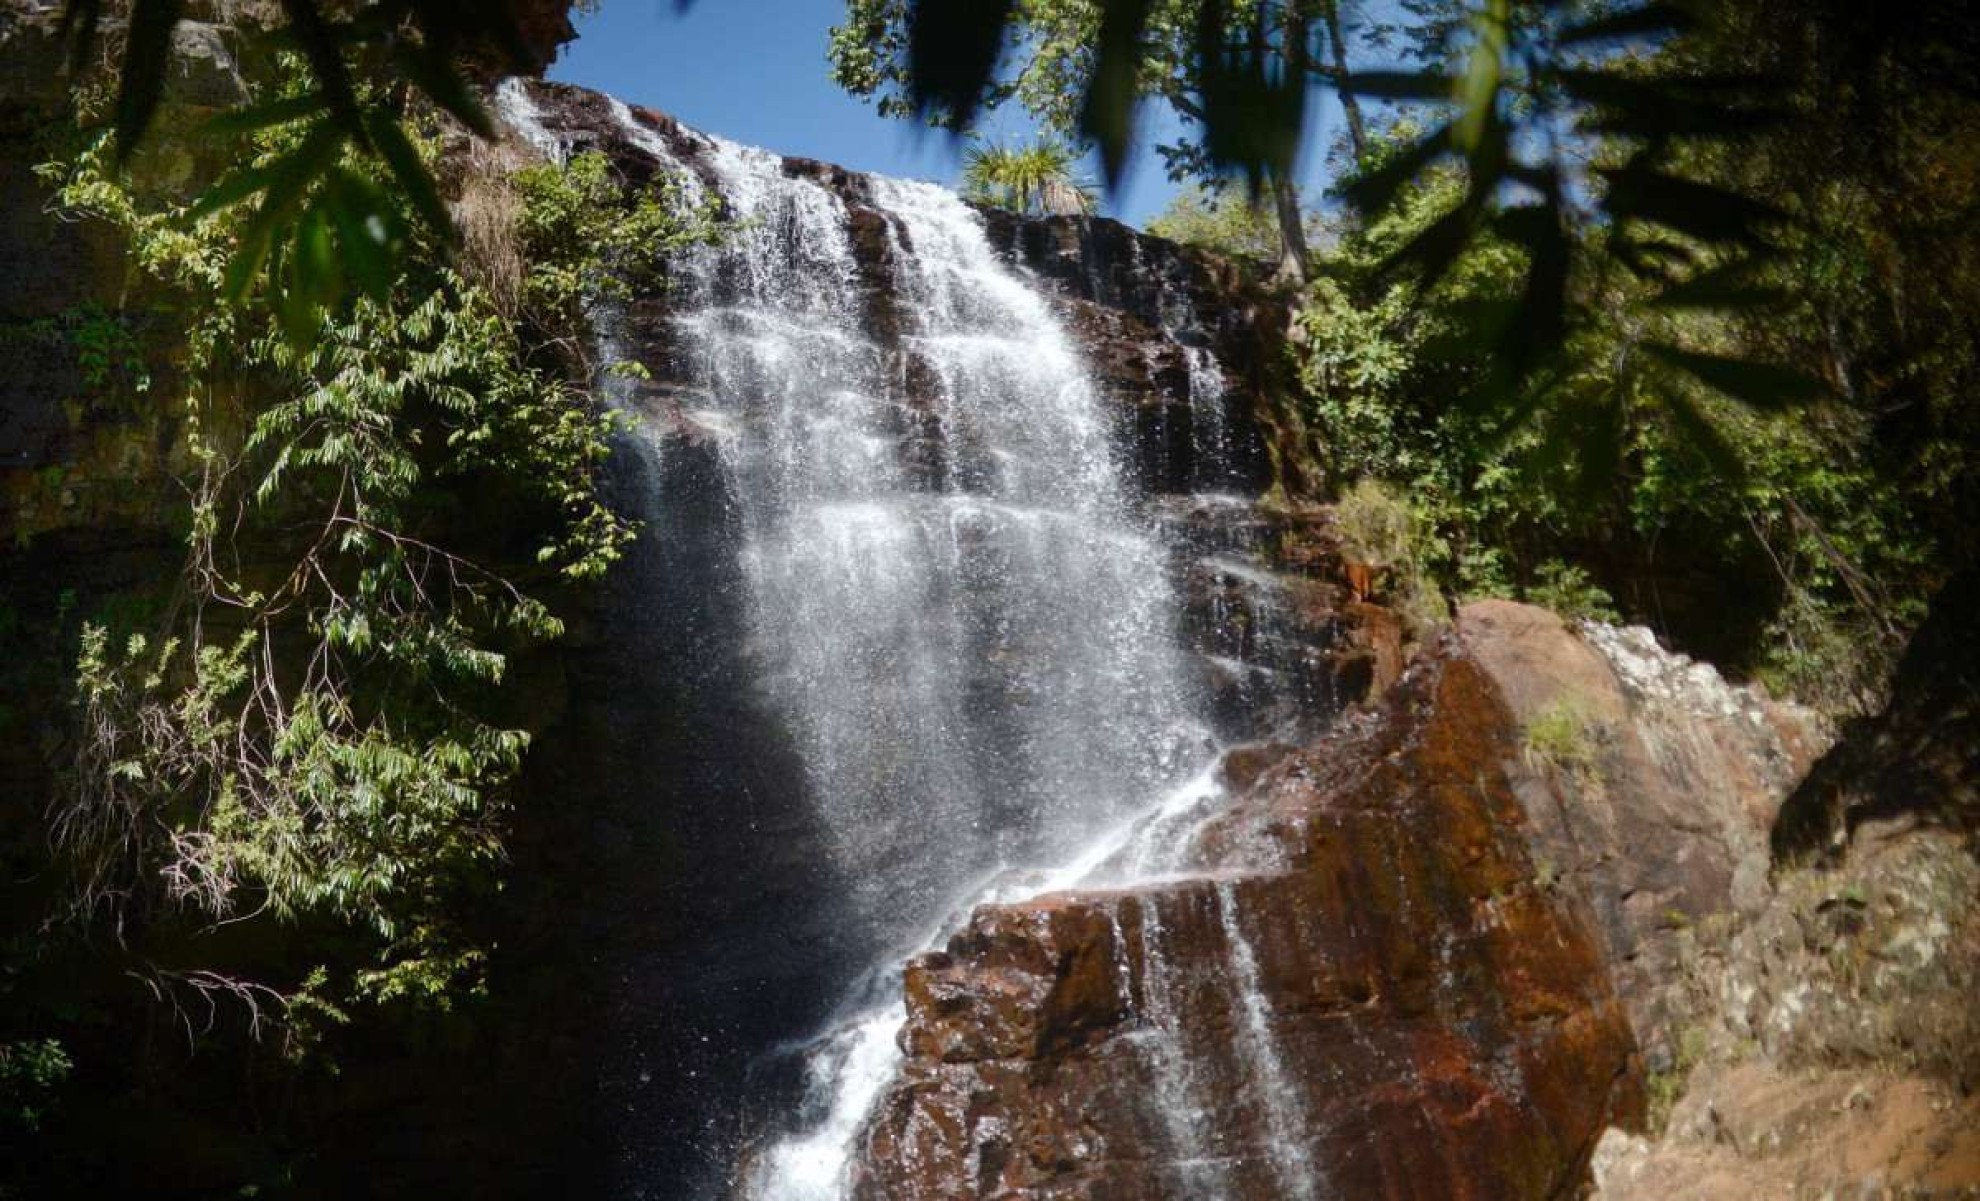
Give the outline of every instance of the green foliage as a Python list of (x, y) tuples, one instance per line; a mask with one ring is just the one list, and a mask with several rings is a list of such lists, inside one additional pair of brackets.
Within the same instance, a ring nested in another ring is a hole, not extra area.
[(1420, 512), (1403, 497), (1377, 480), (1363, 479), (1340, 498), (1335, 510), (1336, 529), (1350, 558), (1381, 573), (1383, 595), (1388, 596), (1413, 631), (1422, 632), (1449, 620), (1449, 611), (1431, 575), (1430, 565), (1444, 550)]
[(49, 1038), (0, 1043), (0, 1131), (32, 1132), (38, 1129), (53, 1101), (54, 1095), (74, 1067), (61, 1043)]
[[(493, 126), (460, 68), (471, 52), (524, 72), (535, 65), (507, 6), (374, 3), (326, 6), (315, 0), (286, 0), (281, 9), (293, 55), (294, 84), (211, 121), (211, 132), (223, 136), (272, 131), (280, 152), (245, 162), (211, 188), (198, 206), (209, 213), (259, 198), (253, 217), (239, 223), (229, 248), (225, 293), (238, 300), (260, 276), (292, 342), (307, 341), (310, 319), (356, 292), (381, 301), (392, 288), (395, 261), (408, 252), (409, 219), (421, 223), (431, 238), (450, 242), (455, 229), (425, 158), (405, 124), (406, 89), (374, 87), (377, 64), (471, 131), (489, 135)], [(117, 165), (129, 161), (164, 97), (176, 27), (183, 14), (178, 0), (135, 0), (126, 16), (109, 148)], [(93, 65), (102, 0), (67, 0), (62, 23), (72, 72), (83, 76)]]
[[(275, 292), (229, 304), (229, 275), (256, 218), (237, 210), (161, 202), (130, 185), (106, 137), (42, 171), (72, 215), (111, 222), (128, 240), (133, 266), (184, 321), (176, 394), (147, 401), (179, 408), (190, 451), (187, 573), (154, 624), (85, 622), (76, 662), (77, 741), (70, 786), (49, 815), (77, 916), (129, 933), (255, 918), (339, 931), (345, 952), (300, 978), (266, 979), (194, 965), (147, 966), (146, 983), (173, 1006), (236, 998), (253, 1024), (285, 1018), (292, 1049), (307, 1050), (365, 1006), (444, 1008), (479, 991), (486, 955), (460, 918), (500, 864), (505, 788), (518, 771), (529, 733), (492, 715), (514, 651), (562, 633), (544, 589), (594, 580), (616, 559), (633, 530), (599, 500), (595, 483), (615, 422), (592, 403), (584, 345), (593, 308), (663, 286), (666, 254), (714, 234), (709, 212), (683, 212), (665, 189), (627, 195), (599, 155), (523, 170), (514, 181), (513, 250), (523, 262), (519, 311), (510, 312), (401, 213), (407, 248), (391, 260), (388, 284), (300, 315)], [(104, 387), (127, 375), (110, 321), (84, 326)], [(278, 127), (248, 134), (248, 155), (279, 159), (295, 133)], [(351, 155), (337, 169), (390, 196), (365, 159)]]
[(1162, 213), (1148, 224), (1149, 233), (1233, 259), (1270, 262), (1279, 255), (1279, 232), (1276, 217), (1251, 203), (1239, 188), (1228, 184), (1221, 186), (1191, 183), (1176, 193)]
[[(1737, 361), (1739, 346), (1770, 326), (1753, 314), (1667, 306), (1624, 271), (1584, 280), (1590, 310), (1557, 363), (1508, 391), (1492, 389), (1492, 363), (1477, 353), (1478, 331), (1514, 311), (1527, 252), (1489, 237), (1476, 241), (1429, 286), (1420, 272), (1387, 270), (1397, 248), (1431, 228), (1464, 185), (1454, 174), (1430, 172), (1403, 189), (1377, 218), (1345, 220), (1319, 264), (1296, 327), (1294, 352), (1324, 464), (1336, 481), (1377, 478), (1408, 494), (1447, 552), (1429, 565), (1444, 586), (1463, 595), (1514, 595), (1576, 616), (1609, 619), (1621, 613), (1617, 588), (1668, 560), (1751, 597), (1781, 596), (1772, 630), (1729, 652), (1785, 689), (1841, 711), (1869, 704), (1896, 640), (1890, 631), (1918, 620), (1930, 559), (1897, 487), (1876, 470), (1873, 428), (1838, 403), (1767, 410), (1729, 398), (1658, 348), (1686, 344), (1713, 362)], [(1371, 157), (1377, 168), (1419, 135), (1405, 126), (1383, 135)], [(1793, 284), (1793, 276), (1778, 272), (1758, 282)]]
[(1548, 608), (1567, 618), (1612, 623), (1621, 620), (1614, 599), (1581, 566), (1550, 558), (1536, 565), (1533, 583), (1525, 590), (1529, 602)]
[(63, 315), (61, 323), (66, 338), (73, 350), (85, 386), (101, 394), (142, 393), (150, 390), (150, 374), (139, 341), (124, 318), (92, 302)]
[(1094, 208), (1090, 190), (1077, 179), (1073, 152), (1062, 141), (1042, 135), (1027, 145), (1014, 147), (978, 140), (964, 152), (963, 195), (979, 202), (1020, 212), (1059, 215), (1084, 215)]
[(515, 172), (510, 182), (518, 197), (517, 235), (522, 263), (522, 304), (525, 317), (540, 328), (574, 334), (585, 329), (585, 316), (594, 305), (616, 303), (665, 289), (667, 264), (689, 246), (712, 243), (717, 236), (720, 200), (712, 197), (690, 210), (671, 180), (663, 180), (633, 195), (615, 179), (610, 161), (600, 152), (585, 152), (563, 163), (534, 164)]

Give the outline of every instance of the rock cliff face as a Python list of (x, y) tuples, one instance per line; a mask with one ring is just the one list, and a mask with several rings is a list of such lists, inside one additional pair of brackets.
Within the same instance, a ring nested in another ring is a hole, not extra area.
[[(627, 456), (624, 487), (650, 523), (592, 624), (612, 637), (572, 656), (572, 714), (536, 748), (544, 787), (566, 797), (580, 780), (585, 804), (545, 806), (531, 822), (531, 846), (589, 865), (585, 889), (550, 889), (536, 908), (546, 928), (581, 931), (587, 959), (610, 966), (596, 986), (606, 1012), (572, 1037), (592, 1049), (610, 1104), (596, 1119), (633, 1176), (676, 1181), (733, 1147), (710, 1115), (791, 1108), (804, 1080), (775, 1050), (810, 1038), (844, 999), (844, 961), (853, 956), (842, 900), (857, 884), (834, 876), (820, 850), (832, 837), (808, 807), (804, 767), (752, 684), (757, 647), (743, 615), (748, 589), (736, 567), (742, 501), (723, 439), (676, 293), (635, 298), (612, 322), (613, 351), (646, 368), (619, 399), (642, 418), (664, 471)], [(1285, 312), (1233, 267), (1107, 222), (1036, 220), (982, 213), (989, 243), (1045, 297), (1089, 368), (1132, 503), (1163, 543), (1191, 685), (1206, 694), (1217, 734), (1228, 741), (1309, 735), (1401, 672), (1402, 629), (1387, 612), (1352, 595), (1326, 508), (1283, 499), (1304, 486), (1279, 384)], [(815, 182), (844, 207), (858, 333), (881, 363), (873, 372), (898, 416), (889, 449), (930, 494), (967, 465), (953, 454), (957, 431), (943, 426), (936, 366), (921, 354), (898, 255), (915, 251), (907, 226), (876, 196), (876, 181), (826, 164), (786, 158), (774, 166), (781, 179)], [(665, 118), (577, 88), (532, 85), (528, 132), (569, 152), (597, 149), (634, 185), (684, 171), (710, 188), (735, 187), (733, 154)]]
[[(1492, 602), (1471, 607), (1385, 701), (1268, 769), (1223, 813), (1194, 832), (1184, 878), (1125, 892), (1063, 894), (979, 912), (948, 947), (908, 969), (907, 1065), (866, 1136), (861, 1197), (1571, 1197), (1603, 1127), (1642, 1120), (1645, 1044), (1661, 1058), (1687, 1009), (1676, 965), (1690, 923), (1756, 911), (1766, 897), (1764, 829), (1818, 736), (1806, 716), (1723, 684), (1714, 673), (1660, 651), (1646, 634), (1593, 628), (1578, 637), (1545, 611)], [(1556, 745), (1545, 732), (1571, 715), (1579, 745)]]

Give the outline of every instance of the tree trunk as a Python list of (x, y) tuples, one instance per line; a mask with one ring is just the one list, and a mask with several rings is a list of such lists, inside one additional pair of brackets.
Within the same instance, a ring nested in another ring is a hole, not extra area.
[(1281, 238), (1281, 255), (1275, 279), (1299, 285), (1306, 284), (1308, 277), (1308, 252), (1302, 211), (1294, 183), (1282, 174), (1274, 172), (1269, 181)]
[(1338, 0), (1322, 0), (1321, 7), (1329, 45), (1332, 72), (1337, 86), (1337, 92), (1346, 119), (1352, 151), (1357, 164), (1365, 162), (1368, 147), (1365, 121), (1358, 99), (1347, 87), (1348, 77), (1347, 55)]

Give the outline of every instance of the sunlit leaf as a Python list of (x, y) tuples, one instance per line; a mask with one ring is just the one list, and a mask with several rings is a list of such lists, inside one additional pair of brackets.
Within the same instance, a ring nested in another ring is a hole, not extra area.
[(1504, 69), (1504, 59), (1509, 39), (1509, 0), (1489, 0), (1474, 13), (1472, 23), (1473, 43), (1467, 67), (1459, 82), (1457, 94), (1460, 110), (1452, 130), (1453, 143), (1467, 154), (1475, 153), (1486, 133), (1487, 125), (1493, 118)]

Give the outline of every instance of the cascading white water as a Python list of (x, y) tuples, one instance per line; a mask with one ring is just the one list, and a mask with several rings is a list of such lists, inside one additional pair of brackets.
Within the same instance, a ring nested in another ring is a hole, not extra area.
[(1156, 319), (1166, 339), (1180, 349), (1187, 378), (1187, 396), (1190, 415), (1192, 487), (1198, 494), (1214, 494), (1233, 488), (1238, 472), (1235, 446), (1227, 411), (1229, 382), (1209, 345), (1210, 338), (1203, 319), (1189, 293), (1173, 275), (1180, 267), (1172, 260), (1151, 271), (1138, 242), (1133, 247), (1138, 272), (1156, 276)]
[[(727, 242), (688, 265), (678, 327), (715, 426), (735, 432), (722, 446), (742, 509), (744, 559), (761, 682), (798, 744), (856, 925), (877, 953), (894, 959), (926, 942), (929, 927), (1005, 871), (1063, 861), (1198, 770), (1208, 749), (1179, 672), (1163, 547), (1129, 517), (1117, 473), (1111, 430), (1080, 358), (1043, 299), (994, 256), (976, 214), (942, 189), (879, 178), (870, 181), (874, 207), (886, 216), (903, 322), (891, 341), (872, 332), (842, 199), (766, 154), (716, 141), (703, 157), (734, 219)], [(849, 1018), (818, 1045), (805, 1122), (758, 1157), (753, 1191), (767, 1201), (839, 1196), (852, 1137), (894, 1067), (898, 1001)], [(915, 471), (902, 458), (903, 432), (929, 419), (939, 431), (940, 472)], [(933, 383), (911, 396), (908, 376)]]
[[(801, 1112), (750, 1157), (745, 1193), (758, 1201), (826, 1201), (844, 1196), (854, 1141), (899, 1065), (899, 961), (943, 934), (973, 903), (1075, 884), (1141, 878), (1181, 866), (1172, 856), (1223, 795), (1208, 768), (1214, 750), (1180, 660), (1164, 538), (1135, 515), (1119, 474), (1116, 431), (1079, 355), (1045, 298), (994, 254), (978, 214), (939, 187), (878, 178), (830, 189), (772, 154), (693, 134), (663, 136), (614, 101), (607, 104), (624, 142), (654, 157), (689, 202), (717, 192), (729, 219), (720, 245), (688, 251), (674, 265), (669, 422), (714, 440), (736, 510), (753, 676), (799, 753), (835, 886), (833, 928), (866, 964), (849, 966), (842, 1017), (810, 1044)], [(1145, 1039), (1166, 1090), (1153, 1099), (1192, 1180), (1215, 1192), (1227, 1174), (1202, 1098), (1191, 1094), (1177, 1006), (1161, 970), (1160, 919), (1151, 914)], [(1207, 348), (1187, 346), (1198, 437), (1221, 437), (1222, 376)], [(893, 278), (875, 281), (872, 245), (856, 254), (851, 193), (880, 215)], [(551, 139), (522, 90), (503, 90), (503, 112), (533, 141)], [(1200, 334), (1193, 311), (1173, 318)]]
[(1195, 1074), (1182, 1035), (1182, 998), (1165, 950), (1166, 937), (1160, 909), (1164, 896), (1152, 893), (1142, 909), (1143, 982), (1147, 1011), (1134, 1036), (1137, 1051), (1147, 1061), (1154, 1087), (1155, 1108), (1174, 1151), (1176, 1166), (1190, 1197), (1206, 1201), (1221, 1201), (1230, 1194), (1230, 1163), (1205, 1136), (1213, 1124), (1210, 1119), (1211, 1101)]

